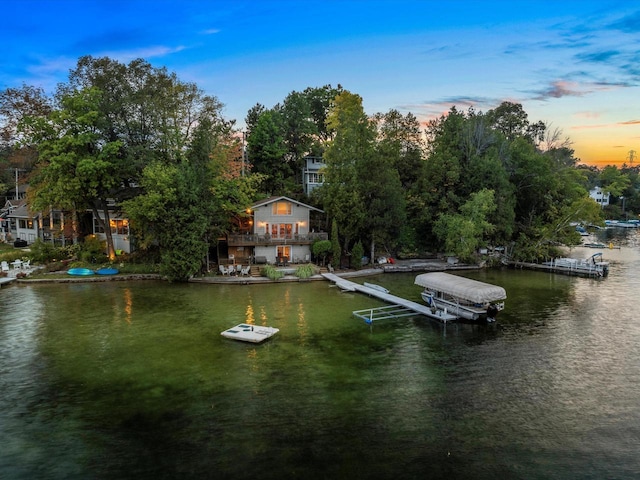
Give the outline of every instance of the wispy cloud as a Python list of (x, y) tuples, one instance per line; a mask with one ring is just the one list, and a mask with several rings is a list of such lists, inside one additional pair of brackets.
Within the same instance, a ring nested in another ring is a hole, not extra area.
[(171, 47), (160, 45), (143, 47), (138, 49), (117, 51), (105, 51), (98, 53), (98, 56), (106, 56), (124, 62), (130, 61), (139, 58), (149, 59), (154, 58), (161, 58), (184, 50), (188, 47), (182, 46)]
[(212, 35), (220, 33), (221, 31), (220, 29), (212, 28), (208, 29), (207, 29), (201, 32), (204, 35)]
[(609, 28), (620, 31), (625, 33), (636, 34), (640, 31), (640, 11), (639, 11), (626, 15), (615, 21), (609, 24)]
[(623, 126), (632, 125), (640, 125), (640, 120), (628, 120), (630, 121), (619, 122), (618, 125), (625, 125)]
[(578, 83), (557, 80), (552, 82), (547, 88), (540, 90), (534, 98), (536, 100), (545, 100), (551, 98), (559, 98), (569, 96), (583, 96), (586, 92), (580, 90)]

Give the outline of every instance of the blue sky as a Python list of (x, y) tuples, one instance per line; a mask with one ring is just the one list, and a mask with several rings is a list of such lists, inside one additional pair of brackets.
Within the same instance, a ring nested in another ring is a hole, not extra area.
[(586, 164), (622, 164), (632, 150), (640, 150), (640, 1), (520, 1), (433, 0), (416, 1), (354, 1), (146, 0), (0, 0), (4, 20), (0, 33), (0, 89), (27, 83), (52, 92), (56, 84), (65, 80), (81, 55), (107, 56), (125, 63), (140, 57), (159, 67), (165, 66), (185, 81), (192, 81), (225, 104), (224, 115), (242, 125), (247, 112), (256, 102), (271, 108), (289, 93), (327, 84), (340, 85), (361, 97), (368, 114), (396, 109), (425, 121), (448, 111), (452, 104), (465, 111), (469, 106), (484, 112), (506, 100), (521, 103), (532, 122), (541, 120), (571, 139), (577, 156)]

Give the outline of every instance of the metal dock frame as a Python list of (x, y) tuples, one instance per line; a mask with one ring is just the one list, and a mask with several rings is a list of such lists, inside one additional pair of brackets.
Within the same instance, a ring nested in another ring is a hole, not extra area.
[[(421, 304), (372, 288), (350, 281), (331, 273), (322, 273), (323, 277), (335, 283), (339, 282), (343, 284), (351, 287), (356, 291), (372, 296), (391, 304), (389, 307), (378, 307), (357, 312), (362, 313), (360, 317), (366, 320), (363, 312), (368, 312), (380, 310), (381, 314), (377, 319), (374, 315), (374, 321), (385, 318), (393, 318), (390, 313), (395, 309), (398, 309), (395, 317), (403, 317), (421, 315), (438, 320), (445, 323), (459, 319), (458, 317), (438, 309), (434, 313), (428, 305)], [(384, 312), (383, 308), (388, 308), (388, 311)], [(354, 316), (359, 316), (354, 312)], [(382, 315), (386, 313), (386, 317)]]

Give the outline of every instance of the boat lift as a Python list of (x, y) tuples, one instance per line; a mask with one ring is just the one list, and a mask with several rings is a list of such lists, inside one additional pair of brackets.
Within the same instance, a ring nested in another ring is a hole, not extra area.
[(398, 305), (389, 305), (387, 306), (375, 307), (367, 309), (359, 310), (351, 312), (353, 315), (363, 320), (370, 325), (375, 321), (399, 318), (402, 317), (415, 316), (419, 314), (409, 308)]

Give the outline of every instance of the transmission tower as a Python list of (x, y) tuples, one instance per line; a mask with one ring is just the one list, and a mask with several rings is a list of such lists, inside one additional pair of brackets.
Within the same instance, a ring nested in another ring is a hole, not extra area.
[(630, 166), (632, 166), (634, 161), (636, 157), (636, 151), (634, 150), (630, 150), (628, 156), (628, 158)]

